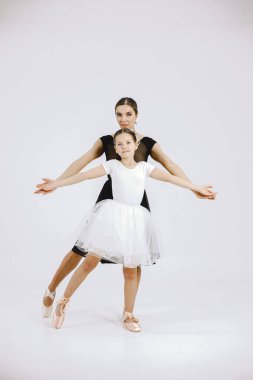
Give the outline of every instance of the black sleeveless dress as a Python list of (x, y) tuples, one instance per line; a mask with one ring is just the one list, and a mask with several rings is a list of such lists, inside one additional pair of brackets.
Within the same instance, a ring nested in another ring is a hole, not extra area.
[[(151, 138), (147, 137), (143, 137), (139, 142), (138, 150), (137, 148), (134, 158), (136, 162), (145, 161), (147, 162), (147, 160), (156, 141)], [(116, 159), (120, 160), (120, 156), (115, 152), (113, 138), (110, 134), (102, 137), (100, 139), (103, 145), (103, 152), (106, 156), (106, 160)], [(113, 199), (112, 188), (112, 182), (109, 174), (106, 182), (105, 182), (96, 202), (97, 203), (103, 200), (108, 199)], [(143, 199), (142, 200), (141, 205), (150, 211), (150, 209), (146, 191), (144, 191)], [(88, 251), (82, 251), (76, 246), (72, 247), (72, 251), (84, 257), (87, 255)], [(101, 263), (114, 263), (105, 259), (101, 259)]]

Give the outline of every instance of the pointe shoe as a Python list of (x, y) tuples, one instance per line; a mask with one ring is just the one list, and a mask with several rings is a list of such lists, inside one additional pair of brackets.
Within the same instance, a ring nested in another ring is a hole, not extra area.
[(134, 314), (126, 311), (123, 312), (122, 322), (123, 326), (127, 329), (132, 332), (140, 332), (141, 330), (141, 328), (138, 322), (140, 321), (135, 317), (132, 315)]
[[(139, 321), (139, 320), (132, 312), (132, 317), (134, 321), (134, 322), (138, 323)], [(124, 312), (125, 312), (123, 309), (122, 320), (124, 316)]]
[[(42, 314), (44, 318), (48, 318), (51, 317), (52, 310), (53, 306), (53, 302), (52, 303), (50, 306), (46, 306), (43, 301), (42, 308)], [(52, 292), (50, 292), (48, 288), (47, 288), (43, 298), (48, 297), (52, 299), (52, 301), (54, 301), (55, 295), (56, 295), (56, 291)]]
[(59, 329), (62, 325), (64, 321), (65, 317), (65, 310), (68, 305), (68, 303), (70, 300), (70, 298), (68, 298), (62, 297), (57, 303), (57, 305), (52, 318), (52, 323), (53, 327)]

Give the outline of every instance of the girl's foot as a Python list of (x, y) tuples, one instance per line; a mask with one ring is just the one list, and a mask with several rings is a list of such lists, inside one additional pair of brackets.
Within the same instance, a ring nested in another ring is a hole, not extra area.
[(57, 303), (57, 305), (55, 311), (54, 310), (52, 321), (53, 327), (59, 329), (62, 325), (64, 321), (65, 316), (65, 312), (66, 308), (67, 307), (70, 300), (70, 298), (68, 298), (62, 297)]
[(130, 331), (135, 332), (140, 332), (141, 330), (141, 328), (138, 322), (140, 321), (135, 317), (132, 315), (134, 314), (126, 311), (123, 311), (123, 315), (122, 320), (123, 326)]
[[(139, 321), (139, 320), (132, 312), (132, 317), (134, 321), (138, 323)], [(122, 319), (124, 316), (124, 311), (125, 313), (124, 309), (123, 312)]]
[(44, 318), (47, 318), (51, 317), (52, 310), (53, 304), (54, 299), (56, 294), (56, 291), (52, 292), (50, 292), (48, 288), (47, 288), (43, 298), (42, 310), (42, 314)]

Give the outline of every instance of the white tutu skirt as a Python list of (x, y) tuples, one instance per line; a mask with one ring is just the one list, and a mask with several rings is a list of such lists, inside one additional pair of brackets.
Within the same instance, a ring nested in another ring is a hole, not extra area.
[(91, 254), (111, 261), (115, 263), (120, 263), (127, 267), (132, 268), (143, 265), (151, 265), (155, 263), (156, 259), (160, 258), (156, 235), (154, 229), (151, 214), (147, 209), (140, 205), (131, 205), (118, 202), (114, 200), (108, 199), (97, 203), (83, 223), (82, 229), (75, 244), (81, 251), (87, 251)]

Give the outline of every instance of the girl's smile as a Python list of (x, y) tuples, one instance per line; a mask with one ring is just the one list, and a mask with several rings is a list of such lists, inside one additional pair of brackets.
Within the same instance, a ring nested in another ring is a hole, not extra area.
[(121, 157), (125, 156), (124, 157), (124, 158), (128, 157), (129, 158), (133, 158), (136, 150), (138, 146), (133, 140), (132, 136), (127, 133), (122, 133), (116, 137), (115, 148), (116, 153)]

